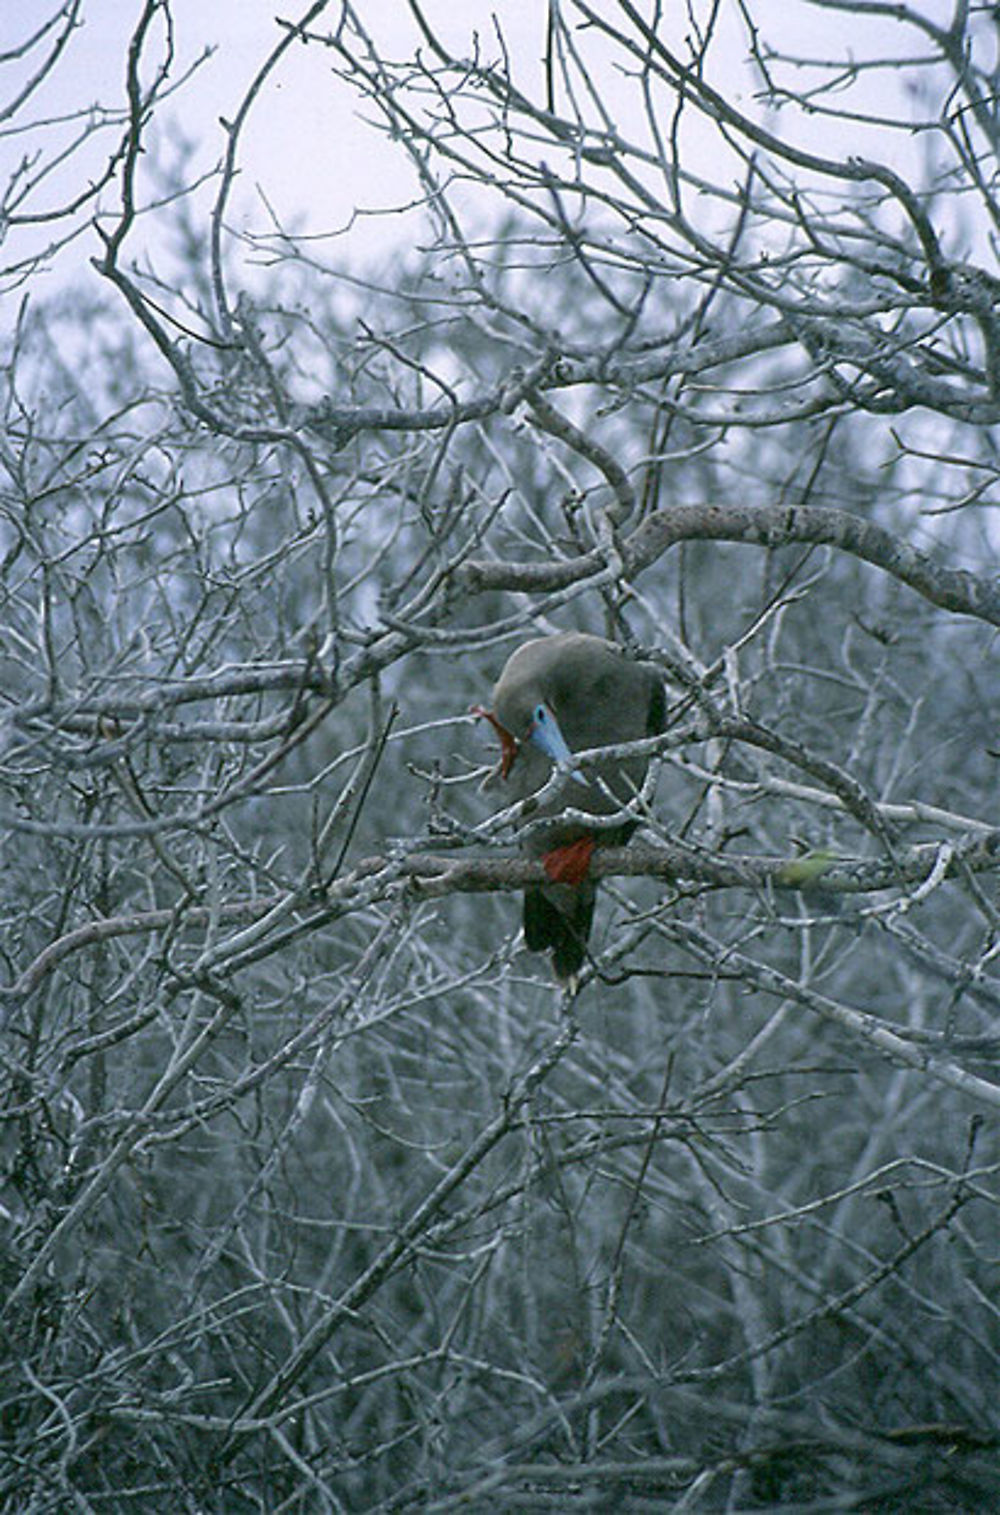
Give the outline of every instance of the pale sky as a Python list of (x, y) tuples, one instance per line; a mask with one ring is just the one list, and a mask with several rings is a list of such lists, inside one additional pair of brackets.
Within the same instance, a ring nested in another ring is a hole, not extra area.
[[(262, 232), (270, 225), (265, 199), (285, 227), (316, 234), (347, 227), (353, 212), (389, 210), (413, 200), (417, 186), (405, 152), (359, 118), (368, 107), (333, 71), (336, 55), (320, 45), (292, 45), (256, 102), (241, 142), (239, 183), (229, 205), (229, 224)], [(306, 12), (306, 0), (173, 0), (176, 80), (206, 46), (218, 51), (158, 112), (159, 130), (173, 123), (195, 144), (193, 168), (206, 173), (220, 160), (226, 145), (219, 117), (232, 118), (252, 78), (282, 33), (275, 15), (296, 19)], [(53, 73), (25, 108), (0, 123), (0, 186), (5, 185), (26, 153), (52, 154), (79, 126), (58, 119), (96, 105), (122, 107), (128, 38), (142, 9), (142, 0), (83, 0), (83, 23)], [(542, 0), (422, 0), (429, 20), (460, 56), (471, 53), (473, 31), (480, 34), (487, 57), (498, 55), (492, 16), (498, 15), (519, 83), (541, 95), (546, 7)], [(875, 42), (882, 53), (899, 50), (904, 30), (880, 17), (866, 21), (848, 38), (844, 14), (814, 9), (803, 0), (757, 0), (753, 14), (763, 23), (780, 16), (776, 39), (788, 49), (816, 55), (861, 54)], [(900, 167), (900, 155), (913, 150), (900, 132), (865, 141), (848, 122), (837, 128), (787, 113), (772, 128), (793, 131), (796, 140), (831, 153), (864, 152)], [(336, 246), (336, 256), (357, 266), (386, 256), (400, 239), (412, 246), (422, 224), (418, 217), (362, 217)], [(751, 110), (752, 81), (744, 64), (745, 38), (736, 4), (723, 5), (719, 39), (711, 54), (729, 99)], [(383, 50), (391, 57), (410, 57), (421, 39), (404, 0), (357, 0), (357, 10)], [(118, 134), (110, 131), (99, 136), (31, 197), (30, 208), (40, 210), (68, 199), (88, 176), (99, 173)], [(57, 9), (58, 0), (0, 0), (0, 50), (9, 53)], [(53, 259), (56, 280), (63, 285), (82, 274), (99, 247), (90, 228)], [(624, 131), (630, 132), (633, 88), (609, 62), (597, 81)], [(0, 110), (7, 106), (43, 54), (37, 49), (23, 65), (10, 58), (0, 69)], [(54, 228), (14, 228), (2, 248), (6, 263), (21, 249), (46, 247)], [(676, 43), (683, 52), (686, 7), (677, 0), (673, 16)], [(333, 0), (315, 28), (326, 32), (336, 24), (341, 6)], [(951, 7), (946, 0), (925, 0), (929, 14), (940, 3), (944, 20)], [(108, 187), (101, 204), (113, 210), (118, 190)], [(140, 252), (141, 231), (129, 245), (133, 258)], [(708, 173), (719, 173), (718, 143)], [(911, 49), (915, 34), (904, 29)]]
[[(283, 223), (322, 233), (346, 226), (355, 210), (386, 210), (412, 200), (416, 183), (404, 152), (359, 118), (365, 104), (333, 72), (334, 54), (319, 46), (291, 46), (260, 94), (241, 140), (239, 185), (229, 220), (263, 229), (269, 221), (260, 190)], [(218, 118), (233, 118), (251, 80), (282, 34), (275, 16), (297, 19), (308, 7), (276, 0), (173, 0), (175, 79), (209, 46), (217, 49), (193, 79), (159, 109), (157, 120), (176, 125), (196, 144), (195, 163), (205, 171), (220, 159), (227, 143)], [(43, 150), (47, 156), (77, 128), (56, 120), (96, 104), (114, 108), (123, 104), (127, 42), (142, 8), (141, 0), (84, 0), (83, 23), (53, 73), (16, 120), (0, 124), (0, 183), (5, 184), (24, 155)], [(508, 43), (522, 57), (540, 58), (544, 42), (544, 6), (512, 0), (426, 0), (425, 12), (462, 53), (467, 51), (473, 29), (484, 26), (492, 37), (491, 14), (500, 15)], [(411, 54), (417, 34), (404, 0), (360, 0), (365, 23), (396, 57)], [(93, 151), (76, 155), (30, 202), (32, 209), (47, 209), (72, 195), (87, 175), (100, 172), (115, 136), (110, 132), (95, 140)], [(0, 0), (0, 51), (11, 51), (56, 10), (58, 0)], [(360, 261), (385, 251), (402, 232), (392, 218), (357, 222), (338, 252)], [(61, 279), (71, 278), (97, 249), (90, 232), (56, 259)], [(0, 74), (0, 110), (42, 58), (38, 49), (24, 67), (10, 60)], [(49, 229), (13, 231), (25, 245), (44, 246), (53, 232)], [(315, 26), (328, 30), (337, 20), (339, 5), (333, 3)], [(108, 188), (101, 203), (112, 209), (117, 195)]]

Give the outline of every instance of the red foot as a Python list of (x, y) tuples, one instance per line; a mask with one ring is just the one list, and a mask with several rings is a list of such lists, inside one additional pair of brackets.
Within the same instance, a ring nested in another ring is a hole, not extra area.
[(541, 860), (550, 881), (577, 886), (582, 883), (587, 874), (595, 844), (594, 836), (587, 835), (574, 842), (555, 849), (543, 855)]

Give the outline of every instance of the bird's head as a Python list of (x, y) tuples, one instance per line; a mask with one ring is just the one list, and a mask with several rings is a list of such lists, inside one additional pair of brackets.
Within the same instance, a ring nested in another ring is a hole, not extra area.
[(551, 703), (542, 698), (516, 704), (510, 712), (505, 711), (511, 725), (505, 724), (496, 713), (481, 706), (474, 707), (474, 713), (487, 719), (499, 736), (501, 743), (501, 777), (506, 780), (524, 742), (530, 741), (559, 769), (568, 770), (574, 779), (585, 786), (587, 781), (579, 768), (575, 766), (572, 752), (563, 734)]

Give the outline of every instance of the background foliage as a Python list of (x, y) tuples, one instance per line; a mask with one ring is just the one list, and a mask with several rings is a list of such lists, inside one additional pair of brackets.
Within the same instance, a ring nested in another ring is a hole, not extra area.
[[(79, 134), (114, 139), (103, 177), (81, 175), (53, 212), (36, 91), (72, 65), (83, 0), (68, 0), (9, 58), (35, 82), (10, 90), (8, 120), (42, 146), (9, 173), (0, 522), (3, 1438), (0, 1497), (10, 1510), (915, 1509), (991, 1508), (999, 1477), (997, 1395), (998, 832), (995, 514), (999, 417), (995, 33), (989, 9), (803, 0), (767, 35), (771, 8), (723, 3), (665, 16), (624, 0), (549, 4), (530, 60), (512, 55), (494, 28), (452, 50), (415, 3), (409, 50), (367, 32), (362, 13), (325, 3), (279, 29), (270, 68), (306, 47), (326, 89), (353, 90), (410, 155), (426, 201), (426, 240), (372, 268), (288, 231), (240, 232), (227, 218), (245, 121), (260, 107), (258, 82), (224, 132), (225, 157), (207, 184), (158, 123), (174, 85), (174, 14), (146, 0), (126, 59), (126, 95)], [(593, 958), (574, 997), (517, 938), (516, 830), (478, 788), (495, 756), (470, 710), (520, 639), (571, 626), (613, 636), (659, 661), (671, 713), (639, 839), (604, 862)], [(62, 238), (89, 238), (96, 262), (59, 294), (33, 298)]]

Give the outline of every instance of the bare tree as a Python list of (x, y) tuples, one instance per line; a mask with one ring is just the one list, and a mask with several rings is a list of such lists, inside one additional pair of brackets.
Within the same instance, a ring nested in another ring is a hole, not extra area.
[[(395, 35), (376, 35), (360, 6), (325, 0), (284, 22), (224, 133), (209, 205), (195, 158), (155, 135), (174, 78), (177, 15), (145, 0), (124, 60), (125, 97), (54, 143), (33, 104), (45, 81), (71, 65), (82, 0), (67, 0), (6, 56), (24, 70), (2, 118), (28, 149), (7, 182), (5, 287), (23, 291), (85, 234), (94, 262), (56, 299), (23, 301), (5, 339), (0, 495), (3, 893), (2, 1499), (10, 1510), (986, 1508), (997, 1488), (998, 910), (995, 426), (1000, 417), (996, 29), (991, 8), (821, 0), (636, 7), (628, 0), (549, 0), (528, 58), (484, 12), (455, 51), (455, 22), (411, 1)], [(662, 667), (670, 698), (636, 842), (594, 858), (603, 889), (588, 967), (565, 992), (517, 937), (516, 892), (541, 874), (514, 846), (531, 813), (482, 794), (492, 735), (471, 715), (519, 639), (571, 626), (605, 633)], [(329, 87), (352, 91), (412, 163), (424, 200), (425, 245), (363, 268), (305, 235), (230, 225), (244, 131), (286, 61), (304, 49)], [(105, 168), (48, 202), (50, 183), (109, 133)]]

